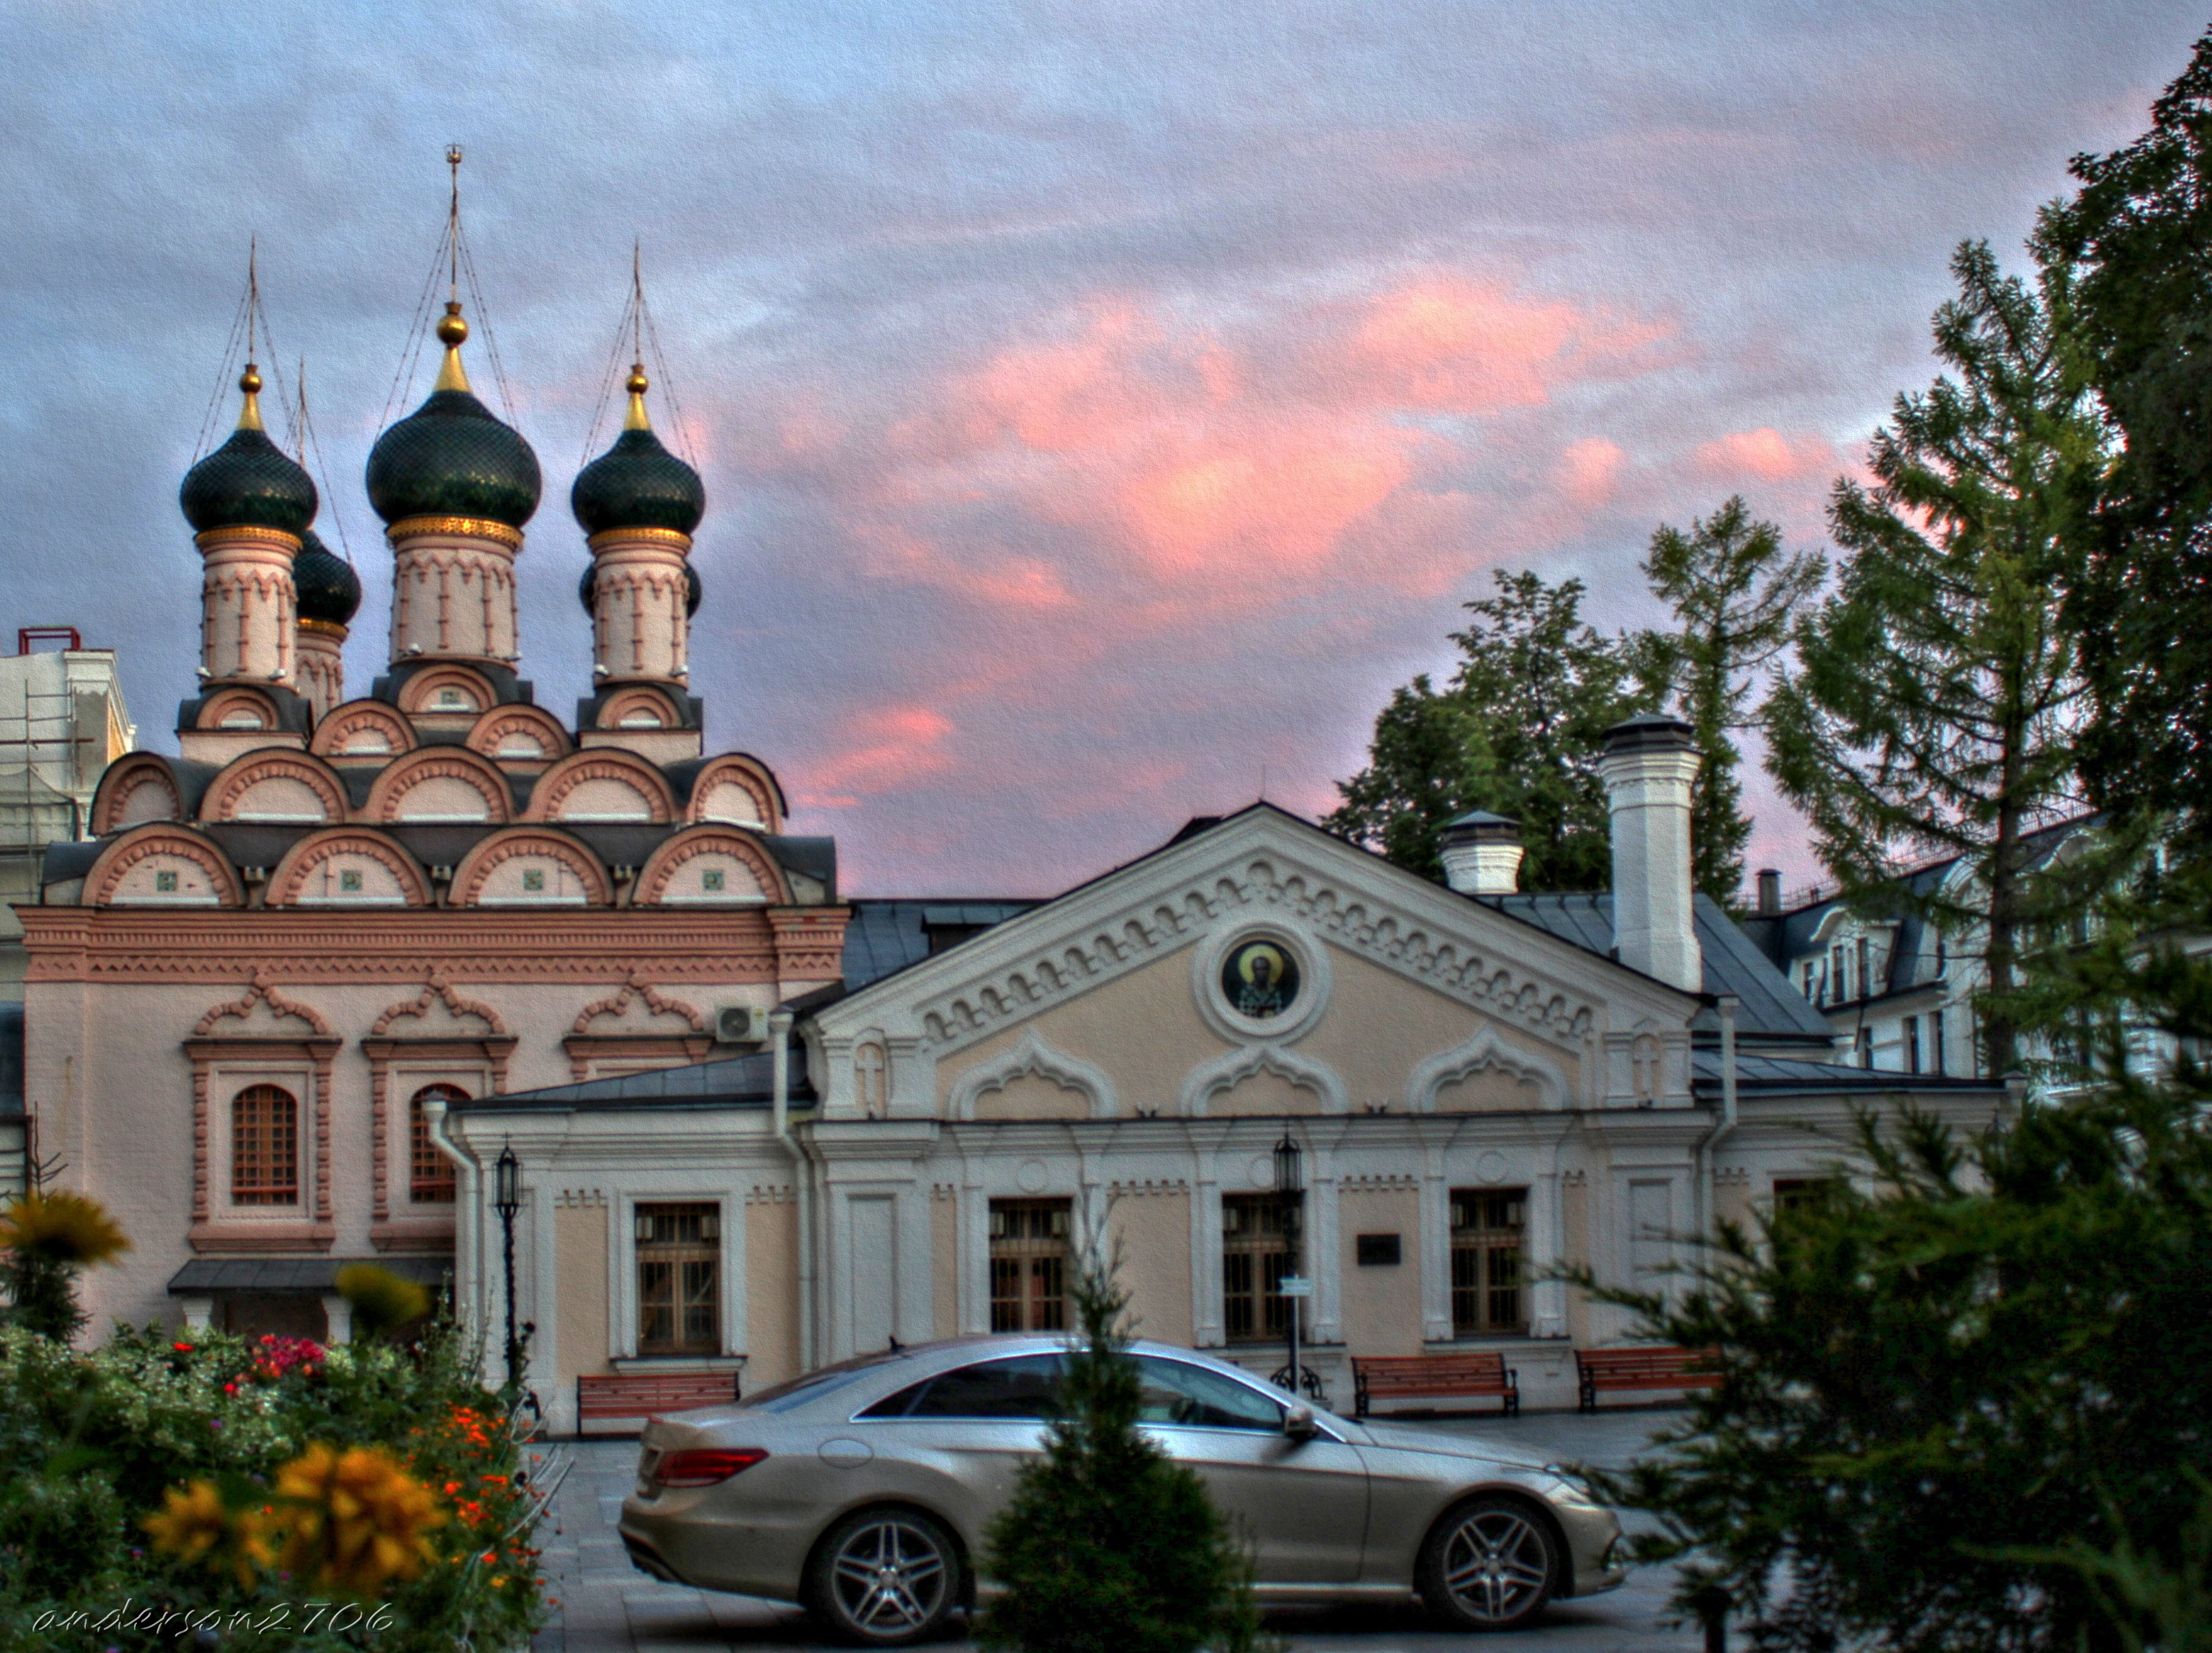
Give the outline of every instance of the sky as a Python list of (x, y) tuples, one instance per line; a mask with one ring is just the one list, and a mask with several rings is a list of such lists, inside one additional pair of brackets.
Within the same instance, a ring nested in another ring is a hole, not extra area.
[[(574, 591), (588, 555), (567, 506), (617, 337), (635, 243), (672, 381), (653, 392), (659, 424), (700, 459), (710, 503), (692, 556), (707, 588), (692, 646), (709, 748), (752, 751), (779, 771), (798, 830), (838, 837), (845, 894), (1049, 894), (1260, 795), (1309, 816), (1331, 808), (1393, 686), (1452, 665), (1449, 634), (1502, 568), (1586, 581), (1589, 616), (1607, 629), (1657, 619), (1637, 565), (1651, 535), (1738, 494), (1805, 545), (1896, 394), (1932, 377), (1926, 330), (1960, 240), (1988, 238), (2009, 261), (2075, 153), (2130, 139), (2208, 18), (2166, 0), (1503, 5), (1476, 0), (1064, 0), (807, 3), (262, 4), (16, 0), (0, 8), (0, 361), (7, 369), (0, 624), (70, 623), (118, 656), (142, 744), (166, 751), (198, 657), (198, 563), (175, 491), (234, 364), (223, 354), (255, 236), (270, 334), (289, 374), (303, 363), (322, 455), (323, 537), (354, 559), (368, 593), (346, 652), (352, 693), (386, 660), (391, 559), (360, 481), (375, 435), (428, 392), (430, 356), (406, 380), (408, 331), (444, 221), (448, 142), (464, 145), (463, 211), (484, 302), (470, 354), (479, 391), (503, 414), (483, 325), (548, 483), (520, 563), (525, 673), (563, 717), (588, 684), (590, 635)], [(1756, 776), (1752, 864), (1816, 877), (1803, 826)]]

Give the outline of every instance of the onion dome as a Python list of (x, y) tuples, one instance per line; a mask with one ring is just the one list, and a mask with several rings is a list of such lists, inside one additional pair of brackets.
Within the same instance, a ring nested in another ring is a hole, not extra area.
[(278, 448), (264, 432), (257, 401), (262, 381), (253, 363), (247, 363), (238, 384), (245, 398), (238, 426), (230, 439), (192, 466), (183, 481), (179, 498), (183, 513), (196, 532), (240, 526), (264, 526), (296, 536), (302, 535), (318, 511), (318, 493), (308, 473)]
[(343, 625), (349, 624), (359, 607), (362, 592), (356, 572), (349, 562), (331, 553), (311, 528), (303, 535), (303, 544), (293, 564), (297, 617)]
[[(687, 588), (685, 606), (687, 617), (696, 617), (703, 596), (702, 582), (696, 568), (686, 562), (685, 568)], [(585, 568), (579, 586), (580, 599), (586, 615), (595, 614), (595, 586), (599, 566), (594, 562)]]
[(617, 529), (654, 528), (690, 535), (703, 515), (706, 502), (703, 485), (697, 471), (664, 447), (649, 424), (643, 401), (647, 380), (641, 363), (635, 364), (627, 385), (630, 404), (624, 428), (611, 447), (580, 471), (571, 489), (571, 509), (587, 536)]
[(461, 364), (459, 347), (469, 332), (458, 303), (449, 303), (435, 331), (446, 347), (445, 361), (433, 392), (423, 405), (386, 430), (371, 450), (366, 480), (372, 506), (388, 525), (418, 516), (482, 517), (520, 530), (538, 507), (543, 483), (533, 450), (518, 432), (495, 418), (472, 393)]

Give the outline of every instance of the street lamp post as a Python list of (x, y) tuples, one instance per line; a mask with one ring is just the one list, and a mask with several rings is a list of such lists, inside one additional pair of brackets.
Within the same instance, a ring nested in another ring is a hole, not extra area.
[(1301, 1149), (1287, 1128), (1273, 1151), (1276, 1189), (1285, 1245), (1285, 1304), (1288, 1348), (1287, 1387), (1295, 1398), (1300, 1389), (1299, 1350), (1300, 1318), (1304, 1282), (1301, 1267), (1298, 1221), (1303, 1188)]
[(518, 1334), (515, 1295), (514, 1222), (521, 1206), (519, 1160), (507, 1143), (495, 1164), (495, 1209), (501, 1220), (503, 1231), (506, 1338), (506, 1361), (509, 1391), (519, 1389), (521, 1380), (521, 1343)]

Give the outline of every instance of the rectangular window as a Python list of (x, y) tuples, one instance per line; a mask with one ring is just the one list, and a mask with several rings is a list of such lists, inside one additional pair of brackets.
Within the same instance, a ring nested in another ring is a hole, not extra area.
[(989, 1248), (992, 1328), (994, 1333), (1063, 1330), (1066, 1327), (1066, 1279), (1069, 1259), (1071, 1200), (992, 1200), (989, 1206)]
[(273, 1085), (261, 1084), (244, 1089), (232, 1103), (232, 1200), (235, 1205), (291, 1206), (298, 1204), (298, 1103), (290, 1093)]
[(1280, 1281), (1291, 1271), (1289, 1237), (1282, 1195), (1266, 1194), (1223, 1195), (1223, 1253), (1224, 1332), (1231, 1340), (1263, 1340), (1285, 1335), (1288, 1324), (1286, 1301), (1281, 1294)]
[(1802, 968), (1802, 993), (1808, 1001), (1816, 1004), (1819, 1000), (1816, 966), (1807, 963)]
[(1917, 1074), (1923, 1071), (1920, 1019), (1917, 1017), (1906, 1017), (1903, 1022), (1903, 1039), (1907, 1072)]
[(1933, 1072), (1940, 1077), (1947, 1073), (1947, 1059), (1944, 1011), (1939, 1008), (1930, 1013), (1929, 1019)]
[(641, 1355), (717, 1355), (722, 1352), (720, 1332), (720, 1264), (719, 1207), (713, 1204), (640, 1204), (635, 1209), (638, 1296), (638, 1351)]
[(1875, 992), (1871, 944), (1869, 939), (1860, 937), (1856, 945), (1856, 966), (1859, 995), (1863, 998), (1872, 997)]
[(1848, 974), (1848, 952), (1844, 946), (1839, 944), (1832, 947), (1831, 952), (1831, 988), (1833, 1002), (1842, 1003), (1850, 997)]
[(1774, 1207), (1778, 1213), (1802, 1207), (1811, 1201), (1817, 1186), (1816, 1179), (1806, 1178), (1776, 1178), (1771, 1184)]
[(1527, 1331), (1522, 1271), (1527, 1200), (1525, 1189), (1461, 1190), (1450, 1194), (1451, 1302), (1455, 1336), (1516, 1334)]
[(1856, 1030), (1856, 1050), (1857, 1065), (1863, 1068), (1872, 1069), (1874, 1065), (1873, 1029), (1863, 1025)]

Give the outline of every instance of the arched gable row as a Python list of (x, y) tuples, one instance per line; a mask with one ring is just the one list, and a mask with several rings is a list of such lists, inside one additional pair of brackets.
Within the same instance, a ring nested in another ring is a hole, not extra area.
[(149, 823), (180, 820), (184, 814), (181, 790), (168, 758), (155, 752), (133, 752), (118, 759), (102, 774), (91, 809), (90, 831), (94, 836), (103, 836)]
[(199, 820), (292, 825), (342, 822), (348, 817), (349, 807), (343, 782), (326, 763), (308, 753), (265, 749), (242, 755), (224, 768), (209, 785), (198, 809)]
[(515, 704), (494, 708), (479, 718), (468, 733), (467, 748), (495, 761), (550, 763), (568, 755), (572, 749), (568, 735), (557, 719), (534, 705)]
[(191, 828), (172, 823), (158, 823), (131, 829), (116, 838), (100, 855), (87, 875), (83, 901), (91, 907), (235, 908), (244, 905), (244, 890), (226, 856), (216, 844)]
[(361, 813), (364, 819), (378, 824), (505, 824), (513, 818), (512, 793), (505, 775), (486, 757), (464, 747), (441, 745), (417, 750), (396, 761), (377, 776)]
[(381, 702), (364, 700), (347, 702), (333, 709), (318, 722), (309, 745), (312, 751), (325, 757), (387, 759), (413, 751), (417, 744), (412, 726), (395, 708)]
[(767, 766), (746, 754), (726, 754), (708, 760), (694, 778), (685, 811), (685, 818), (692, 822), (721, 822), (772, 833), (781, 831), (785, 813), (780, 787)]
[(193, 720), (196, 729), (239, 731), (274, 730), (281, 727), (281, 720), (270, 699), (256, 688), (234, 685), (217, 691), (203, 699)]
[(270, 907), (424, 907), (431, 904), (431, 889), (422, 870), (398, 844), (380, 833), (341, 827), (307, 836), (295, 844), (272, 870), (264, 899)]
[(400, 711), (410, 715), (442, 720), (472, 717), (490, 709), (498, 699), (489, 682), (479, 672), (464, 665), (444, 663), (415, 672), (407, 678), (398, 696)]
[(573, 753), (548, 769), (533, 786), (522, 818), (528, 822), (638, 824), (670, 823), (678, 813), (665, 778), (657, 767), (629, 752), (611, 748), (592, 748)]
[(595, 854), (568, 834), (541, 826), (524, 826), (488, 836), (456, 866), (450, 891), (451, 904), (463, 907), (541, 908), (605, 906), (612, 902), (612, 889), (606, 871)]
[(633, 904), (659, 906), (727, 906), (788, 903), (792, 896), (781, 869), (751, 834), (734, 828), (712, 823), (684, 828), (664, 841), (641, 868), (632, 897)]

